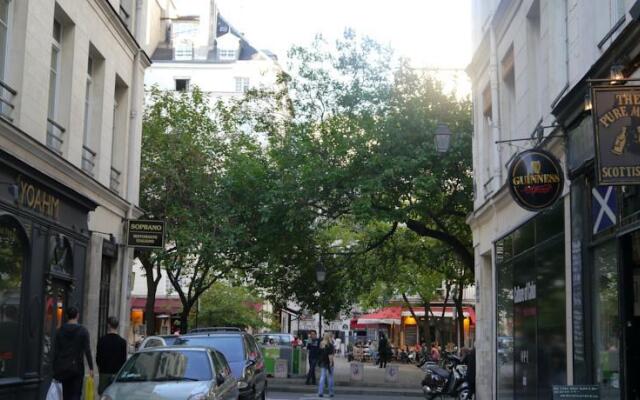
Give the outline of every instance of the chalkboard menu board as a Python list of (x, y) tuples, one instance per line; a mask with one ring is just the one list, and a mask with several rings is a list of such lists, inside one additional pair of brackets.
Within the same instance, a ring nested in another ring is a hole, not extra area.
[(570, 399), (600, 399), (599, 390), (599, 385), (572, 385), (570, 386), (553, 386), (553, 400)]

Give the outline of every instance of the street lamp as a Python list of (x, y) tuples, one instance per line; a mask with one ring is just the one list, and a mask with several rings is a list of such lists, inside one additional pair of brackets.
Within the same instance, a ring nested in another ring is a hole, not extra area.
[(435, 131), (435, 139), (436, 151), (440, 153), (446, 153), (448, 150), (450, 145), (452, 134), (450, 130), (447, 125), (443, 123), (439, 123)]
[(325, 281), (326, 277), (326, 269), (324, 265), (321, 261), (318, 261), (316, 265), (316, 278), (317, 282), (321, 283)]

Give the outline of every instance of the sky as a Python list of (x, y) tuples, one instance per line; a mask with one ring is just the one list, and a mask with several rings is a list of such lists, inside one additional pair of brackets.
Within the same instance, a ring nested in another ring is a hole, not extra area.
[[(471, 0), (216, 0), (220, 11), (232, 25), (245, 34), (246, 38), (258, 48), (271, 50), (282, 60), (286, 59), (286, 51), (294, 44), (309, 44), (318, 32), (329, 39), (335, 39), (349, 26), (360, 35), (367, 35), (384, 44), (389, 44), (396, 55), (410, 58), (414, 67), (434, 68), (438, 69), (447, 68), (463, 69), (469, 64), (471, 56)], [(452, 74), (442, 72), (448, 76)]]

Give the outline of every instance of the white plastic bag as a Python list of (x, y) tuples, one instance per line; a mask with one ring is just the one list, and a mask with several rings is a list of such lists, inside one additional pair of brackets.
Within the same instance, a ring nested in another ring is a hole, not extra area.
[(46, 400), (63, 400), (63, 393), (62, 384), (58, 381), (54, 379), (53, 379), (47, 393)]

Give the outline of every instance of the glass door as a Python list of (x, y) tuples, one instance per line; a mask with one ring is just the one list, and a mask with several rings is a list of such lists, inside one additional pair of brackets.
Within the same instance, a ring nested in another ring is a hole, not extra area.
[(61, 327), (65, 318), (65, 313), (68, 300), (69, 288), (69, 284), (63, 281), (53, 279), (49, 287), (45, 296), (44, 308), (44, 315), (42, 353), (42, 373), (45, 378), (51, 378), (52, 374), (52, 365), (56, 331)]
[(624, 370), (626, 399), (636, 400), (640, 399), (640, 379), (638, 379), (638, 371), (640, 367), (640, 343), (637, 342), (640, 335), (640, 232), (636, 231), (623, 240), (623, 249), (624, 261), (622, 267), (622, 305), (624, 332), (625, 366)]

